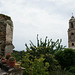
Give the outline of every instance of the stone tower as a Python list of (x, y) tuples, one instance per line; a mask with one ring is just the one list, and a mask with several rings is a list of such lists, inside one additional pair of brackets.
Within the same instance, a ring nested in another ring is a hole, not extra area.
[(68, 44), (69, 48), (75, 49), (75, 19), (73, 15), (69, 21), (69, 25), (68, 34)]
[(2, 55), (6, 55), (8, 53), (12, 53), (14, 47), (12, 43), (13, 35), (13, 23), (10, 17), (3, 14), (0, 14), (0, 54)]

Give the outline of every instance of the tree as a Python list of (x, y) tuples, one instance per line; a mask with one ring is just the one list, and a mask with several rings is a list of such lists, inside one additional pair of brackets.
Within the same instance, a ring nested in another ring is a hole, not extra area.
[(23, 59), (22, 62), (22, 66), (25, 67), (24, 75), (49, 75), (49, 73), (47, 69), (48, 69), (49, 65), (49, 63), (47, 62), (45, 63), (45, 67), (43, 61), (44, 61), (43, 54), (38, 60), (35, 56), (34, 62), (33, 60), (29, 60), (30, 53), (29, 55), (29, 53), (27, 54), (26, 55)]
[(54, 71), (61, 68), (60, 67), (60, 66), (58, 62), (54, 57), (54, 54), (61, 49), (65, 49), (64, 48), (61, 44), (61, 39), (60, 41), (58, 40), (55, 42), (51, 40), (53, 39), (50, 40), (46, 37), (44, 41), (43, 42), (41, 38), (39, 41), (38, 36), (37, 34), (37, 46), (32, 43), (34, 42), (30, 41), (30, 47), (27, 46), (27, 44), (25, 44), (27, 52), (28, 53), (30, 54), (29, 59), (35, 61), (35, 56), (37, 60), (38, 59), (42, 56), (40, 55), (44, 55), (44, 59), (45, 59), (43, 62), (45, 67), (45, 63), (48, 62), (49, 64), (48, 71)]
[(68, 71), (70, 68), (70, 67), (75, 65), (75, 51), (72, 49), (66, 48), (63, 50), (58, 51), (55, 55), (55, 57), (58, 61), (62, 68), (62, 69), (66, 68)]
[(47, 54), (45, 53), (53, 54), (60, 50), (65, 48), (65, 45), (63, 48), (63, 45), (61, 45), (62, 40), (59, 40), (59, 38), (56, 42), (52, 41), (52, 39), (49, 40), (46, 36), (45, 41), (41, 41), (43, 40), (41, 38), (39, 41), (38, 36), (37, 34), (37, 46), (32, 43), (34, 42), (30, 41), (30, 47), (27, 46), (27, 44), (25, 44), (27, 52), (28, 52), (33, 55), (36, 56), (40, 56), (40, 54)]

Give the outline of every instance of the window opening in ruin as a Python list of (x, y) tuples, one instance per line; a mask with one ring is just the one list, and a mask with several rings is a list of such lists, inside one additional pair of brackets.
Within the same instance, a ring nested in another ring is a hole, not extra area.
[(74, 35), (74, 33), (71, 33), (71, 35)]
[(1, 45), (1, 40), (0, 43)]
[(71, 23), (71, 28), (74, 28), (73, 23)]
[(72, 46), (74, 46), (74, 43), (72, 43)]

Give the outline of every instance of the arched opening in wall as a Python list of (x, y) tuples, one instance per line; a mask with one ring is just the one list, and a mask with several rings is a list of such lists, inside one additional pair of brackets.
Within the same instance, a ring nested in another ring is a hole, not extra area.
[(71, 28), (74, 28), (72, 21), (71, 23)]
[(71, 35), (74, 35), (74, 33), (71, 33)]
[(1, 46), (1, 42), (0, 40), (0, 44)]
[(74, 43), (72, 43), (72, 46), (74, 46)]

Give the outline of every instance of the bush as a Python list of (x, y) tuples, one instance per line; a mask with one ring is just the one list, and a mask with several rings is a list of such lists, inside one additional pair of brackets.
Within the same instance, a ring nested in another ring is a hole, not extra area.
[(65, 49), (62, 51), (63, 50), (58, 51), (55, 55), (55, 57), (58, 61), (62, 68), (62, 69), (66, 68), (66, 70), (69, 70), (71, 66), (74, 66), (75, 64), (75, 51), (72, 49), (67, 48)]
[(71, 73), (68, 71), (61, 71), (63, 70), (59, 71), (60, 70), (56, 71), (53, 71), (48, 74), (51, 75), (75, 75), (75, 74)]
[(75, 73), (75, 66), (71, 66), (73, 67), (70, 67), (69, 71), (73, 73)]

